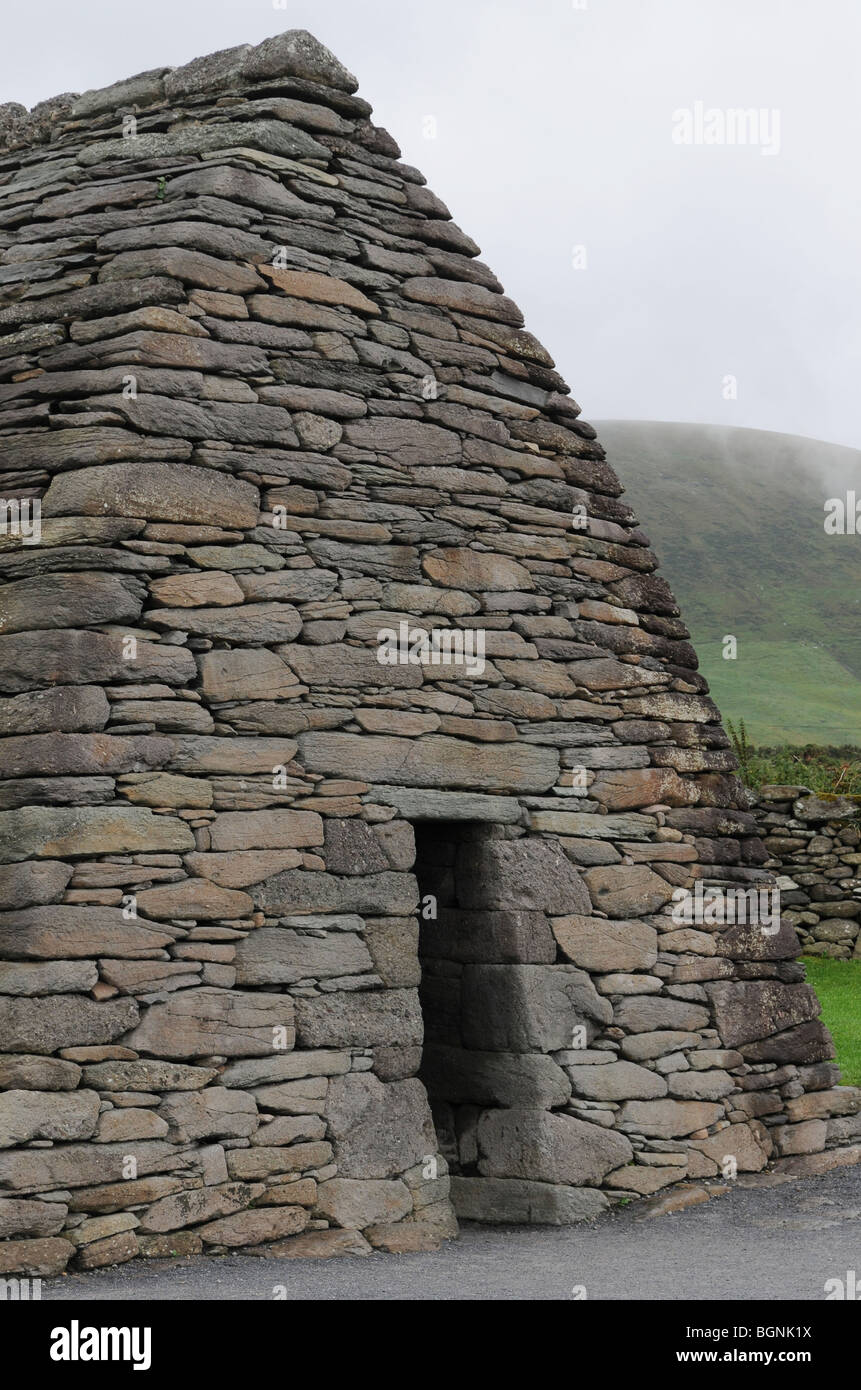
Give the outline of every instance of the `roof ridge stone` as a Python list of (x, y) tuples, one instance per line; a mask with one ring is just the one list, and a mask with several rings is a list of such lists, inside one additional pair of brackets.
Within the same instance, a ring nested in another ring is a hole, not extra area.
[(182, 104), (210, 94), (217, 95), (289, 79), (350, 96), (358, 90), (358, 79), (308, 30), (292, 29), (265, 39), (258, 45), (243, 44), (198, 57), (179, 67), (159, 67), (129, 76), (107, 86), (80, 93), (64, 93), (36, 104), (30, 111), (18, 102), (0, 104), (0, 150), (11, 150), (44, 143), (52, 139), (60, 123), (89, 120), (111, 110), (144, 109), (166, 103)]

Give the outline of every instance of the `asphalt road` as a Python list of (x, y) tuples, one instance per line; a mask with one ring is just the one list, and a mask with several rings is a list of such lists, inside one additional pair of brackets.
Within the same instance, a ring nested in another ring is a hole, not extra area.
[(574, 1287), (583, 1287), (590, 1300), (785, 1299), (824, 1301), (826, 1281), (861, 1270), (861, 1165), (836, 1170), (828, 1175), (765, 1187), (734, 1187), (728, 1194), (678, 1213), (644, 1218), (635, 1206), (609, 1213), (593, 1223), (566, 1228), (465, 1226), (460, 1239), (431, 1254), (342, 1257), (320, 1261), (259, 1258), (244, 1256), (200, 1257), (171, 1261), (135, 1261), (113, 1269), (68, 1275), (45, 1283), (44, 1300), (271, 1300), (279, 1285), (288, 1300), (571, 1300)]

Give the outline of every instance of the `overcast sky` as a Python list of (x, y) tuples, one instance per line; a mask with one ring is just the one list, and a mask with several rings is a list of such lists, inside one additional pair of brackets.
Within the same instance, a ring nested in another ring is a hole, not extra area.
[[(32, 104), (63, 91), (102, 86), (146, 68), (180, 64), (201, 54), (296, 27), (310, 29), (358, 76), (362, 95), (470, 235), (556, 360), (588, 418), (643, 418), (736, 424), (808, 435), (858, 447), (861, 442), (861, 207), (858, 202), (861, 101), (857, 71), (861, 21), (859, 0), (285, 0), (128, 0), (6, 0), (0, 58), (0, 99)], [(697, 142), (721, 133), (720, 119), (706, 113), (740, 108), (764, 112), (755, 144)], [(699, 102), (705, 115), (687, 131), (694, 143), (678, 143)]]

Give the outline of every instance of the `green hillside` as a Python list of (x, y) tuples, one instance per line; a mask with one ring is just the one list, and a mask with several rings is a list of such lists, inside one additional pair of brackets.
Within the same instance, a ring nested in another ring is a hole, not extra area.
[[(745, 720), (752, 743), (861, 744), (861, 535), (826, 535), (824, 502), (855, 488), (861, 498), (861, 452), (799, 437), (754, 430), (649, 422), (595, 422), (601, 439), (678, 598), (705, 673), (725, 718)], [(738, 638), (738, 655), (735, 661), (722, 658), (722, 640), (726, 634)]]

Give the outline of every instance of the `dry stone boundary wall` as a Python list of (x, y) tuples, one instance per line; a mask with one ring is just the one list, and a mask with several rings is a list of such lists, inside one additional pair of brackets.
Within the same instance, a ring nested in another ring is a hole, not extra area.
[(769, 865), (780, 882), (783, 919), (796, 930), (806, 955), (824, 955), (838, 959), (861, 959), (861, 873), (861, 802), (855, 797), (819, 797), (802, 785), (771, 785), (760, 788), (756, 811), (766, 847), (771, 857)]
[[(312, 1255), (429, 1248), (456, 1232), (456, 1219), (569, 1222), (678, 1182), (839, 1148), (851, 1159), (856, 1092), (837, 1088), (830, 1041), (798, 962), (796, 933), (677, 926), (670, 901), (678, 888), (767, 883), (767, 857), (678, 609), (591, 426), (473, 244), (356, 94), (356, 80), (309, 35), (294, 32), (36, 107), (0, 107), (0, 759), (0, 1274), (49, 1274), (148, 1256), (234, 1250)], [(484, 641), (482, 667), (379, 661), (379, 632), (406, 626)]]

